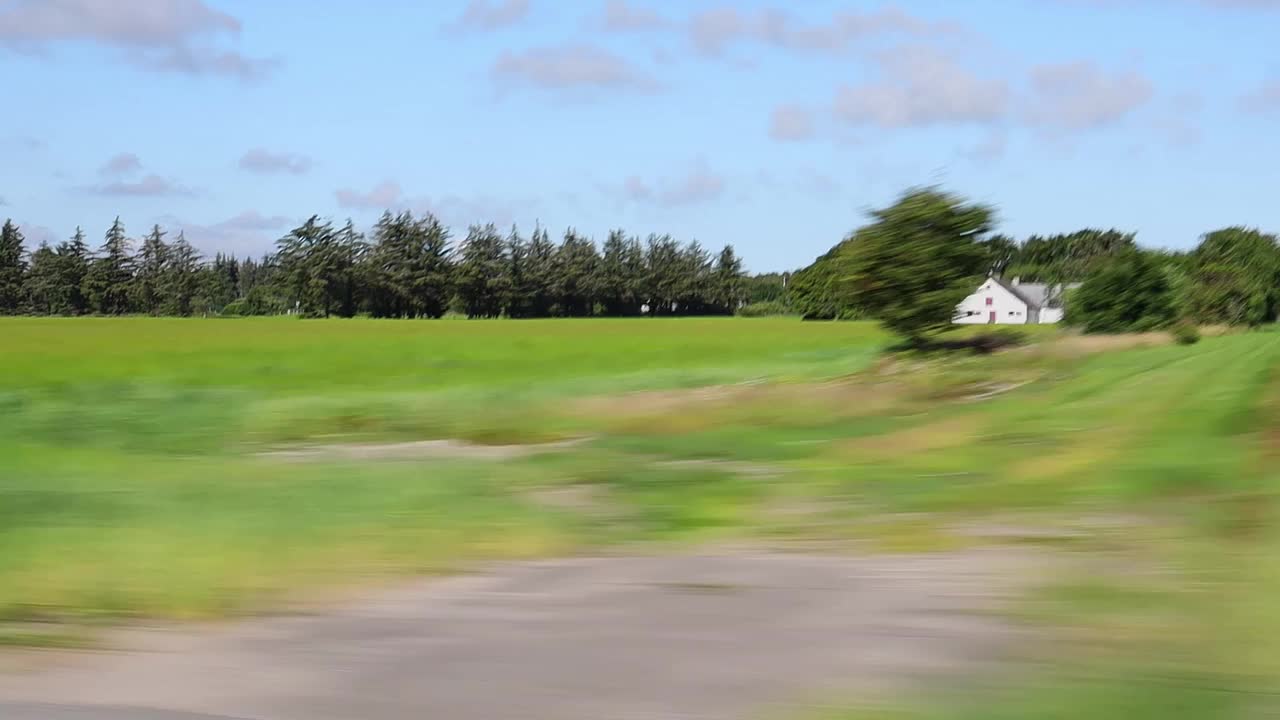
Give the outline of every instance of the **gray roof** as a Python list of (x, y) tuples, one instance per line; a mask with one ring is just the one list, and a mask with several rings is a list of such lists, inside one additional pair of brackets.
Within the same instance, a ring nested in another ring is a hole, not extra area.
[(1061, 301), (1061, 297), (1064, 289), (1072, 289), (1079, 287), (1080, 283), (1069, 283), (1065, 285), (1038, 283), (1027, 283), (1013, 282), (1000, 278), (995, 278), (998, 283), (1026, 303), (1030, 309), (1037, 310)]

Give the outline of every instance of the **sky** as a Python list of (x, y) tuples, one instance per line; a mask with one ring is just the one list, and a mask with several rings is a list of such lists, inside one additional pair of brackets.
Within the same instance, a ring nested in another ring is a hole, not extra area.
[(1280, 0), (898, 0), (890, 3), (825, 0), (270, 0), (0, 0), (0, 214), (22, 224), (29, 244), (66, 239), (79, 224), (95, 243), (117, 215), (137, 237), (156, 223), (187, 236), (201, 251), (256, 255), (313, 213), (368, 228), (385, 209), (436, 213), (460, 237), (473, 222), (577, 230), (599, 240), (617, 226), (633, 234), (666, 233), (716, 249), (732, 243), (753, 272), (803, 267), (907, 188), (932, 184), (998, 208), (999, 230), (1017, 237), (1104, 226), (1135, 232), (1143, 245), (1187, 249), (1206, 231), (1234, 224), (1280, 229)]

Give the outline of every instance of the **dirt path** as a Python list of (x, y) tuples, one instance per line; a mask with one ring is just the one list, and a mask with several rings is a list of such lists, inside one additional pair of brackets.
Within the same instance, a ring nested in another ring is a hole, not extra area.
[(0, 716), (8, 720), (192, 720), (216, 718), (263, 720), (501, 720), (512, 718), (545, 720), (716, 719), (742, 718), (815, 700), (883, 693), (928, 673), (977, 670), (1007, 647), (1016, 632), (992, 613), (1034, 566), (1028, 557), (997, 549), (933, 556), (848, 557), (727, 550), (699, 555), (595, 558), (505, 565), (468, 577), (422, 582), (361, 598), (341, 608), (308, 615), (264, 618), (213, 628), (130, 629), (110, 639), (114, 651), (12, 655), (0, 667)]

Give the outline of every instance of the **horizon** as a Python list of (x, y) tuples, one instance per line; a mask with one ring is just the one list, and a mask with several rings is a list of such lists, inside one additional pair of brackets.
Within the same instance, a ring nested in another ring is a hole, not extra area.
[(806, 267), (906, 188), (931, 184), (998, 209), (998, 231), (1019, 240), (1094, 227), (1133, 232), (1143, 247), (1189, 250), (1203, 233), (1230, 225), (1280, 229), (1280, 210), (1268, 196), (1280, 148), (1267, 123), (1280, 117), (1280, 61), (1270, 49), (1267, 27), (1280, 20), (1280, 2), (1217, 0), (1055, 0), (967, 3), (962, 12), (940, 0), (850, 4), (820, 0), (793, 11), (778, 3), (501, 0), (440, 3), (432, 7), (382, 7), (376, 16), (335, 0), (264, 7), (242, 0), (8, 0), (0, 3), (0, 54), (24, 110), (0, 119), (0, 212), (22, 227), (29, 247), (66, 240), (79, 225), (94, 246), (117, 215), (135, 238), (155, 224), (186, 237), (204, 253), (257, 257), (311, 214), (368, 229), (385, 210), (433, 211), (459, 240), (470, 224), (575, 229), (598, 243), (615, 227), (642, 237), (654, 233), (715, 249), (731, 243), (753, 274)]

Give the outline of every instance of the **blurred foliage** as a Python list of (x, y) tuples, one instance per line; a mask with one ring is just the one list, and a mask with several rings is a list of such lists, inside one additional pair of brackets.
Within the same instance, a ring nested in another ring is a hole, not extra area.
[(1098, 268), (1089, 275), (1081, 286), (1072, 293), (1067, 309), (1068, 321), (1083, 328), (1086, 333), (1144, 332), (1168, 327), (1176, 318), (1176, 305), (1166, 274), (1148, 254), (1135, 250), (1130, 250)]

